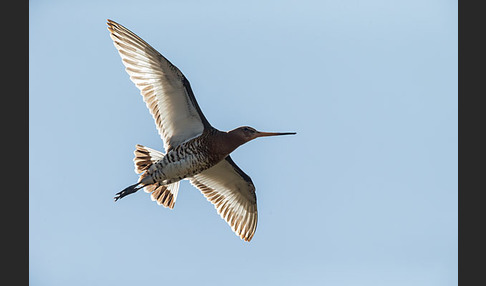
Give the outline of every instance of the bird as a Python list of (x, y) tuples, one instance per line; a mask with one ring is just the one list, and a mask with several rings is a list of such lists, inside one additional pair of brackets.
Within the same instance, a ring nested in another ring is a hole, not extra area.
[(115, 202), (122, 198), (143, 188), (157, 204), (173, 210), (176, 201), (181, 180), (189, 180), (192, 185), (199, 189), (209, 202), (213, 204), (219, 214), (242, 240), (250, 242), (255, 233), (258, 219), (255, 187), (250, 177), (237, 166), (229, 154), (243, 144), (257, 138), (262, 137), (297, 134), (294, 132), (262, 132), (248, 126), (244, 126), (225, 132), (212, 127), (200, 109), (188, 80), (179, 69), (144, 40), (117, 22), (107, 19), (108, 29), (112, 40), (132, 81), (139, 90), (153, 118), (164, 145), (165, 153), (142, 145), (137, 144), (134, 153), (135, 172), (140, 175), (138, 181), (117, 193), (114, 198)]

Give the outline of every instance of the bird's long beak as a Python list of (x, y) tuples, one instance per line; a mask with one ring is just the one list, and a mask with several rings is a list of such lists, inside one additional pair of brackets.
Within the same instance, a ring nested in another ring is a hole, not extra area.
[(271, 136), (288, 135), (294, 135), (297, 133), (295, 132), (262, 132), (258, 131), (257, 135), (256, 133), (256, 138), (261, 137)]

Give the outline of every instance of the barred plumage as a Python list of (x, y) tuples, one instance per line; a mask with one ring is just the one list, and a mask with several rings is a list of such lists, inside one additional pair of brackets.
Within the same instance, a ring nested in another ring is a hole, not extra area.
[(139, 88), (141, 95), (154, 119), (157, 129), (163, 140), (166, 154), (141, 145), (136, 146), (134, 162), (136, 173), (141, 174), (138, 183), (130, 186), (115, 195), (115, 201), (142, 188), (151, 194), (151, 199), (164, 206), (173, 209), (179, 189), (179, 180), (188, 178), (216, 208), (218, 213), (231, 227), (236, 234), (246, 241), (250, 241), (255, 233), (257, 222), (257, 209), (255, 188), (250, 178), (234, 163), (229, 154), (239, 146), (258, 137), (292, 134), (296, 133), (279, 133), (261, 132), (246, 126), (226, 132), (219, 131), (211, 126), (201, 111), (188, 81), (181, 71), (147, 43), (132, 32), (116, 22), (108, 20), (108, 29), (113, 42), (121, 57), (126, 71), (135, 85)]

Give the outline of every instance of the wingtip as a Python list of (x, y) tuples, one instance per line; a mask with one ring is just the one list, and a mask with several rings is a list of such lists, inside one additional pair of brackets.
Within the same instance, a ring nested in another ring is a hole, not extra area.
[(255, 233), (256, 232), (252, 232), (252, 233), (243, 234), (239, 237), (242, 239), (247, 242), (250, 242), (252, 239)]
[(114, 24), (115, 23), (111, 20), (109, 19), (108, 18), (106, 23), (108, 27), (107, 28), (111, 33), (113, 32)]
[(110, 19), (105, 20), (108, 22), (106, 22), (108, 26), (109, 27), (107, 27), (110, 32), (114, 32), (115, 28), (121, 26), (118, 23)]

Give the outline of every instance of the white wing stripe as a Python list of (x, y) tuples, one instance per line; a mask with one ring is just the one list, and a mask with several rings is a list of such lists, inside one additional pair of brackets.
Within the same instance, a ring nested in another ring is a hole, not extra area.
[(124, 27), (108, 19), (108, 29), (113, 42), (119, 53), (126, 70), (132, 81), (139, 89), (156, 123), (157, 129), (163, 140), (166, 151), (189, 139), (200, 135), (208, 124), (202, 113), (198, 112), (199, 108), (193, 96), (188, 83), (183, 74), (165, 58), (146, 42)]
[(253, 236), (255, 232), (257, 219), (256, 198), (254, 191), (254, 187), (249, 178), (245, 175), (246, 179), (235, 169), (236, 165), (226, 159), (219, 163), (215, 166), (191, 178), (191, 183), (202, 191), (204, 195), (215, 207), (219, 215), (229, 224), (233, 231), (243, 239), (249, 241)]

